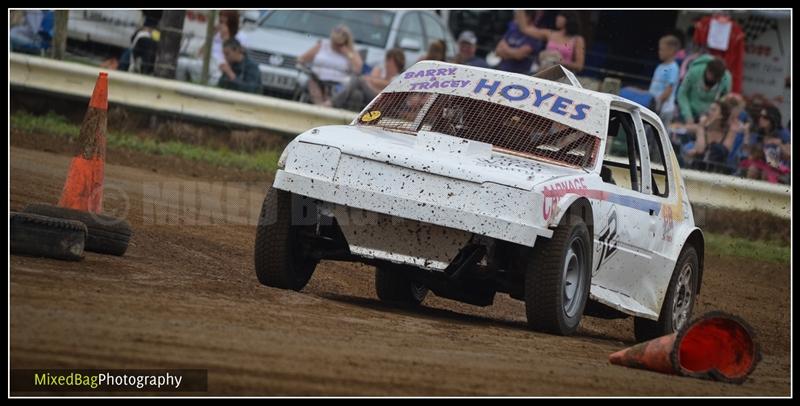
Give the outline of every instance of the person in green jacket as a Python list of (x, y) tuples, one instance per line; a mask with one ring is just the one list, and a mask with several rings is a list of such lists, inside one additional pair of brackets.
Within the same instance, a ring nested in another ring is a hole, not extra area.
[(678, 104), (682, 118), (687, 123), (695, 123), (708, 109), (711, 103), (728, 93), (731, 88), (731, 74), (726, 68), (724, 62), (719, 58), (706, 54), (695, 59), (689, 67), (686, 75), (678, 90)]

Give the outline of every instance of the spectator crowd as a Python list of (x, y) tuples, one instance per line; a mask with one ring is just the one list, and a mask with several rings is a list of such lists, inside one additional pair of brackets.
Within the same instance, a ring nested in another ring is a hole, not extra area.
[[(681, 167), (735, 175), (777, 183), (789, 183), (791, 148), (789, 122), (785, 128), (779, 109), (761, 99), (747, 100), (741, 95), (744, 35), (740, 27), (723, 12), (697, 19), (686, 34), (677, 31), (666, 33), (658, 40), (657, 53), (660, 63), (654, 70), (649, 88), (619, 93), (656, 110), (668, 132)], [(550, 12), (517, 10), (491, 56), (484, 59), (476, 55), (478, 39), (472, 31), (459, 32), (455, 55), (447, 55), (447, 44), (441, 40), (433, 40), (420, 60), (436, 60), (487, 68), (489, 59), (495, 58), (494, 68), (510, 72), (529, 74), (560, 64), (577, 74), (585, 68), (586, 48), (577, 12), (571, 11)], [(330, 33), (329, 37), (319, 41), (297, 58), (309, 77), (303, 89), (312, 104), (359, 110), (364, 107), (411, 63), (402, 48), (388, 49), (382, 64), (369, 67), (355, 45), (354, 35), (346, 25), (337, 25)], [(248, 38), (239, 28), (240, 14), (236, 11), (222, 11), (212, 40), (209, 70), (210, 83), (223, 88), (257, 94), (262, 94), (262, 76), (257, 63), (247, 57)], [(158, 17), (151, 12), (131, 38), (131, 45), (121, 56), (107, 67), (144, 73), (152, 72), (157, 44), (159, 40)], [(53, 27), (52, 11), (28, 11), (23, 19), (10, 30), (10, 41), (13, 51), (40, 53), (49, 48)], [(175, 75), (181, 80), (197, 80), (202, 69), (202, 58), (180, 57)], [(732, 27), (724, 38), (711, 33), (715, 24), (727, 24)]]
[[(671, 140), (681, 166), (697, 170), (728, 174), (776, 183), (790, 183), (791, 138), (788, 126), (784, 127), (780, 111), (776, 106), (757, 98), (748, 101), (734, 89), (741, 86), (741, 71), (728, 66), (729, 60), (709, 51), (707, 24), (712, 16), (697, 21), (690, 31), (692, 50), (684, 49), (681, 39), (674, 33), (665, 34), (659, 41), (658, 55), (661, 62), (654, 71), (648, 94), (653, 98), (651, 104), (670, 133)], [(730, 49), (734, 49), (733, 43), (738, 41), (735, 26), (729, 37)]]

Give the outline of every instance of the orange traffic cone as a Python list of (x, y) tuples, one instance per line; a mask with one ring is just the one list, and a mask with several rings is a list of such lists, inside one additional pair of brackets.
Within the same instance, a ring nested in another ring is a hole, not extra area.
[(665, 373), (736, 383), (743, 383), (752, 372), (761, 358), (759, 349), (753, 338), (752, 329), (740, 318), (721, 312), (711, 312), (702, 316), (680, 331), (642, 343), (614, 353), (609, 356), (609, 361), (613, 364)]
[(81, 149), (77, 155), (72, 159), (65, 184), (58, 205), (64, 207), (97, 213), (102, 211), (104, 167), (106, 148), (108, 80), (106, 72), (100, 72), (92, 96), (89, 106), (81, 127), (79, 138)]

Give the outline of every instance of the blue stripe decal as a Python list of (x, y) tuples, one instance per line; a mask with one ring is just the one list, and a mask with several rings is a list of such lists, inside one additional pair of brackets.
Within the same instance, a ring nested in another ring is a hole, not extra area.
[(618, 204), (638, 210), (646, 212), (653, 210), (656, 215), (660, 213), (661, 205), (660, 203), (651, 201), (646, 199), (639, 198), (611, 193), (609, 193), (608, 200), (610, 202)]

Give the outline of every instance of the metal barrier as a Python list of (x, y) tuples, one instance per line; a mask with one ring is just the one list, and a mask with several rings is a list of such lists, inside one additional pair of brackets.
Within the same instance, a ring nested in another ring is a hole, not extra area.
[[(693, 170), (681, 169), (689, 198), (693, 204), (701, 204), (712, 208), (716, 207), (741, 210), (749, 210), (754, 209), (770, 213), (783, 218), (789, 218), (791, 214), (790, 189), (789, 185), (775, 184), (714, 173), (710, 173)], [(610, 167), (614, 177), (618, 179), (630, 176), (626, 168)]]
[[(258, 95), (254, 95), (124, 72), (113, 71), (109, 76), (109, 102), (127, 106), (195, 117), (239, 125), (297, 134), (317, 126), (350, 123), (355, 116), (353, 112), (304, 104)], [(724, 175), (683, 169), (682, 173), (687, 186), (687, 192), (692, 202), (718, 207), (744, 210), (757, 209), (788, 219), (791, 214), (790, 187)], [(10, 60), (10, 84), (15, 87), (29, 88), (47, 92), (88, 98), (101, 68), (12, 53)]]
[[(280, 99), (130, 73), (112, 70), (109, 75), (109, 102), (132, 107), (189, 116), (204, 119), (295, 134), (317, 126), (350, 123), (357, 114), (349, 111), (303, 104)], [(80, 97), (89, 98), (101, 68), (19, 54), (11, 53), (9, 78), (12, 86)]]
[(791, 205), (790, 186), (746, 179), (719, 174), (687, 170), (681, 170), (687, 186), (687, 192), (692, 203), (700, 203), (712, 206), (745, 210), (755, 209), (768, 212), (784, 218), (791, 218)]

